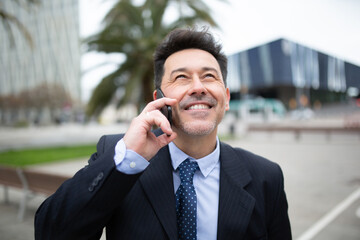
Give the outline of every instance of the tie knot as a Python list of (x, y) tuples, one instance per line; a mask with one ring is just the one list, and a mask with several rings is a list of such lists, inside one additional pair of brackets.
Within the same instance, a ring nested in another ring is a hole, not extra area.
[(181, 182), (191, 182), (192, 184), (194, 174), (199, 168), (197, 162), (191, 162), (189, 161), (191, 160), (187, 159), (181, 163), (178, 168), (179, 168), (179, 173)]

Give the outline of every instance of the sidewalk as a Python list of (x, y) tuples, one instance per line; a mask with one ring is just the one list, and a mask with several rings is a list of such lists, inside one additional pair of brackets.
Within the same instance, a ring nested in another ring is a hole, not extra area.
[(63, 146), (76, 144), (77, 145), (83, 144), (96, 143), (102, 135), (122, 133), (126, 132), (128, 125), (129, 124), (123, 123), (122, 124), (108, 125), (103, 125), (91, 124), (85, 125), (75, 124), (71, 124), (56, 126), (37, 127), (21, 128), (8, 128), (0, 127), (0, 151), (8, 149), (16, 149), (49, 146), (57, 146), (61, 145)]
[(28, 168), (41, 172), (50, 173), (55, 174), (72, 177), (76, 172), (88, 164), (88, 159), (87, 157), (85, 158), (78, 158), (76, 159), (57, 162), (55, 162), (47, 164), (41, 164), (30, 167)]
[[(4, 195), (1, 191), (0, 198), (0, 235), (2, 240), (29, 240), (34, 239), (34, 229), (33, 225), (34, 221), (34, 217), (36, 210), (41, 203), (45, 198), (45, 196), (36, 195), (33, 199), (30, 200), (27, 209), (24, 220), (22, 222), (16, 217), (18, 216), (19, 204), (21, 197), (21, 191), (17, 189), (11, 188), (9, 191), (9, 198), (10, 202), (8, 204), (4, 203)], [(1, 190), (3, 189), (1, 185)]]

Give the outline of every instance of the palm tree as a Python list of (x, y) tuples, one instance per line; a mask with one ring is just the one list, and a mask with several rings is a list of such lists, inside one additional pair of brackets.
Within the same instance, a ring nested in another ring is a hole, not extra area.
[[(3, 2), (0, 2), (0, 19), (3, 24), (4, 27), (8, 34), (11, 45), (12, 46), (16, 45), (15, 44), (15, 40), (12, 25), (13, 24), (18, 28), (25, 38), (30, 46), (31, 47), (33, 47), (33, 43), (32, 38), (26, 27), (13, 15), (7, 11), (6, 10)], [(21, 7), (28, 10), (31, 4), (32, 5), (39, 4), (39, 0), (14, 0), (13, 2), (20, 6)]]
[[(146, 0), (142, 5), (134, 6), (131, 0), (119, 0), (104, 18), (104, 29), (99, 33), (90, 37), (87, 42), (90, 51), (96, 51), (108, 53), (120, 53), (125, 56), (125, 60), (115, 71), (104, 77), (94, 91), (87, 106), (87, 114), (97, 116), (110, 103), (115, 101), (118, 107), (129, 101), (137, 105), (139, 110), (143, 104), (152, 100), (153, 78), (153, 53), (158, 43), (165, 37), (168, 32), (176, 27), (185, 26), (191, 26), (197, 23), (204, 23), (216, 27), (217, 25), (209, 13), (210, 9), (202, 0)], [(177, 9), (178, 17), (169, 23), (164, 20), (165, 13), (170, 8)]]

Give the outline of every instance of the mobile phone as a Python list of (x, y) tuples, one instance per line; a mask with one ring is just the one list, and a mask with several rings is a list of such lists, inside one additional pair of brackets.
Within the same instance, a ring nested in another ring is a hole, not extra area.
[[(168, 120), (171, 126), (172, 126), (172, 107), (167, 105), (166, 105), (164, 106), (159, 110), (165, 115), (165, 116)], [(155, 91), (157, 91), (157, 96), (158, 100), (160, 98), (166, 97), (165, 96), (161, 89), (159, 88)]]

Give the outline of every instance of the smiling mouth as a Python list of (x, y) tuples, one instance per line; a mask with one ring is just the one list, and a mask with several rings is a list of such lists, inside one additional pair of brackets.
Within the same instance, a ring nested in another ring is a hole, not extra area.
[(203, 104), (197, 104), (193, 105), (187, 108), (186, 110), (206, 110), (211, 108), (211, 106)]

